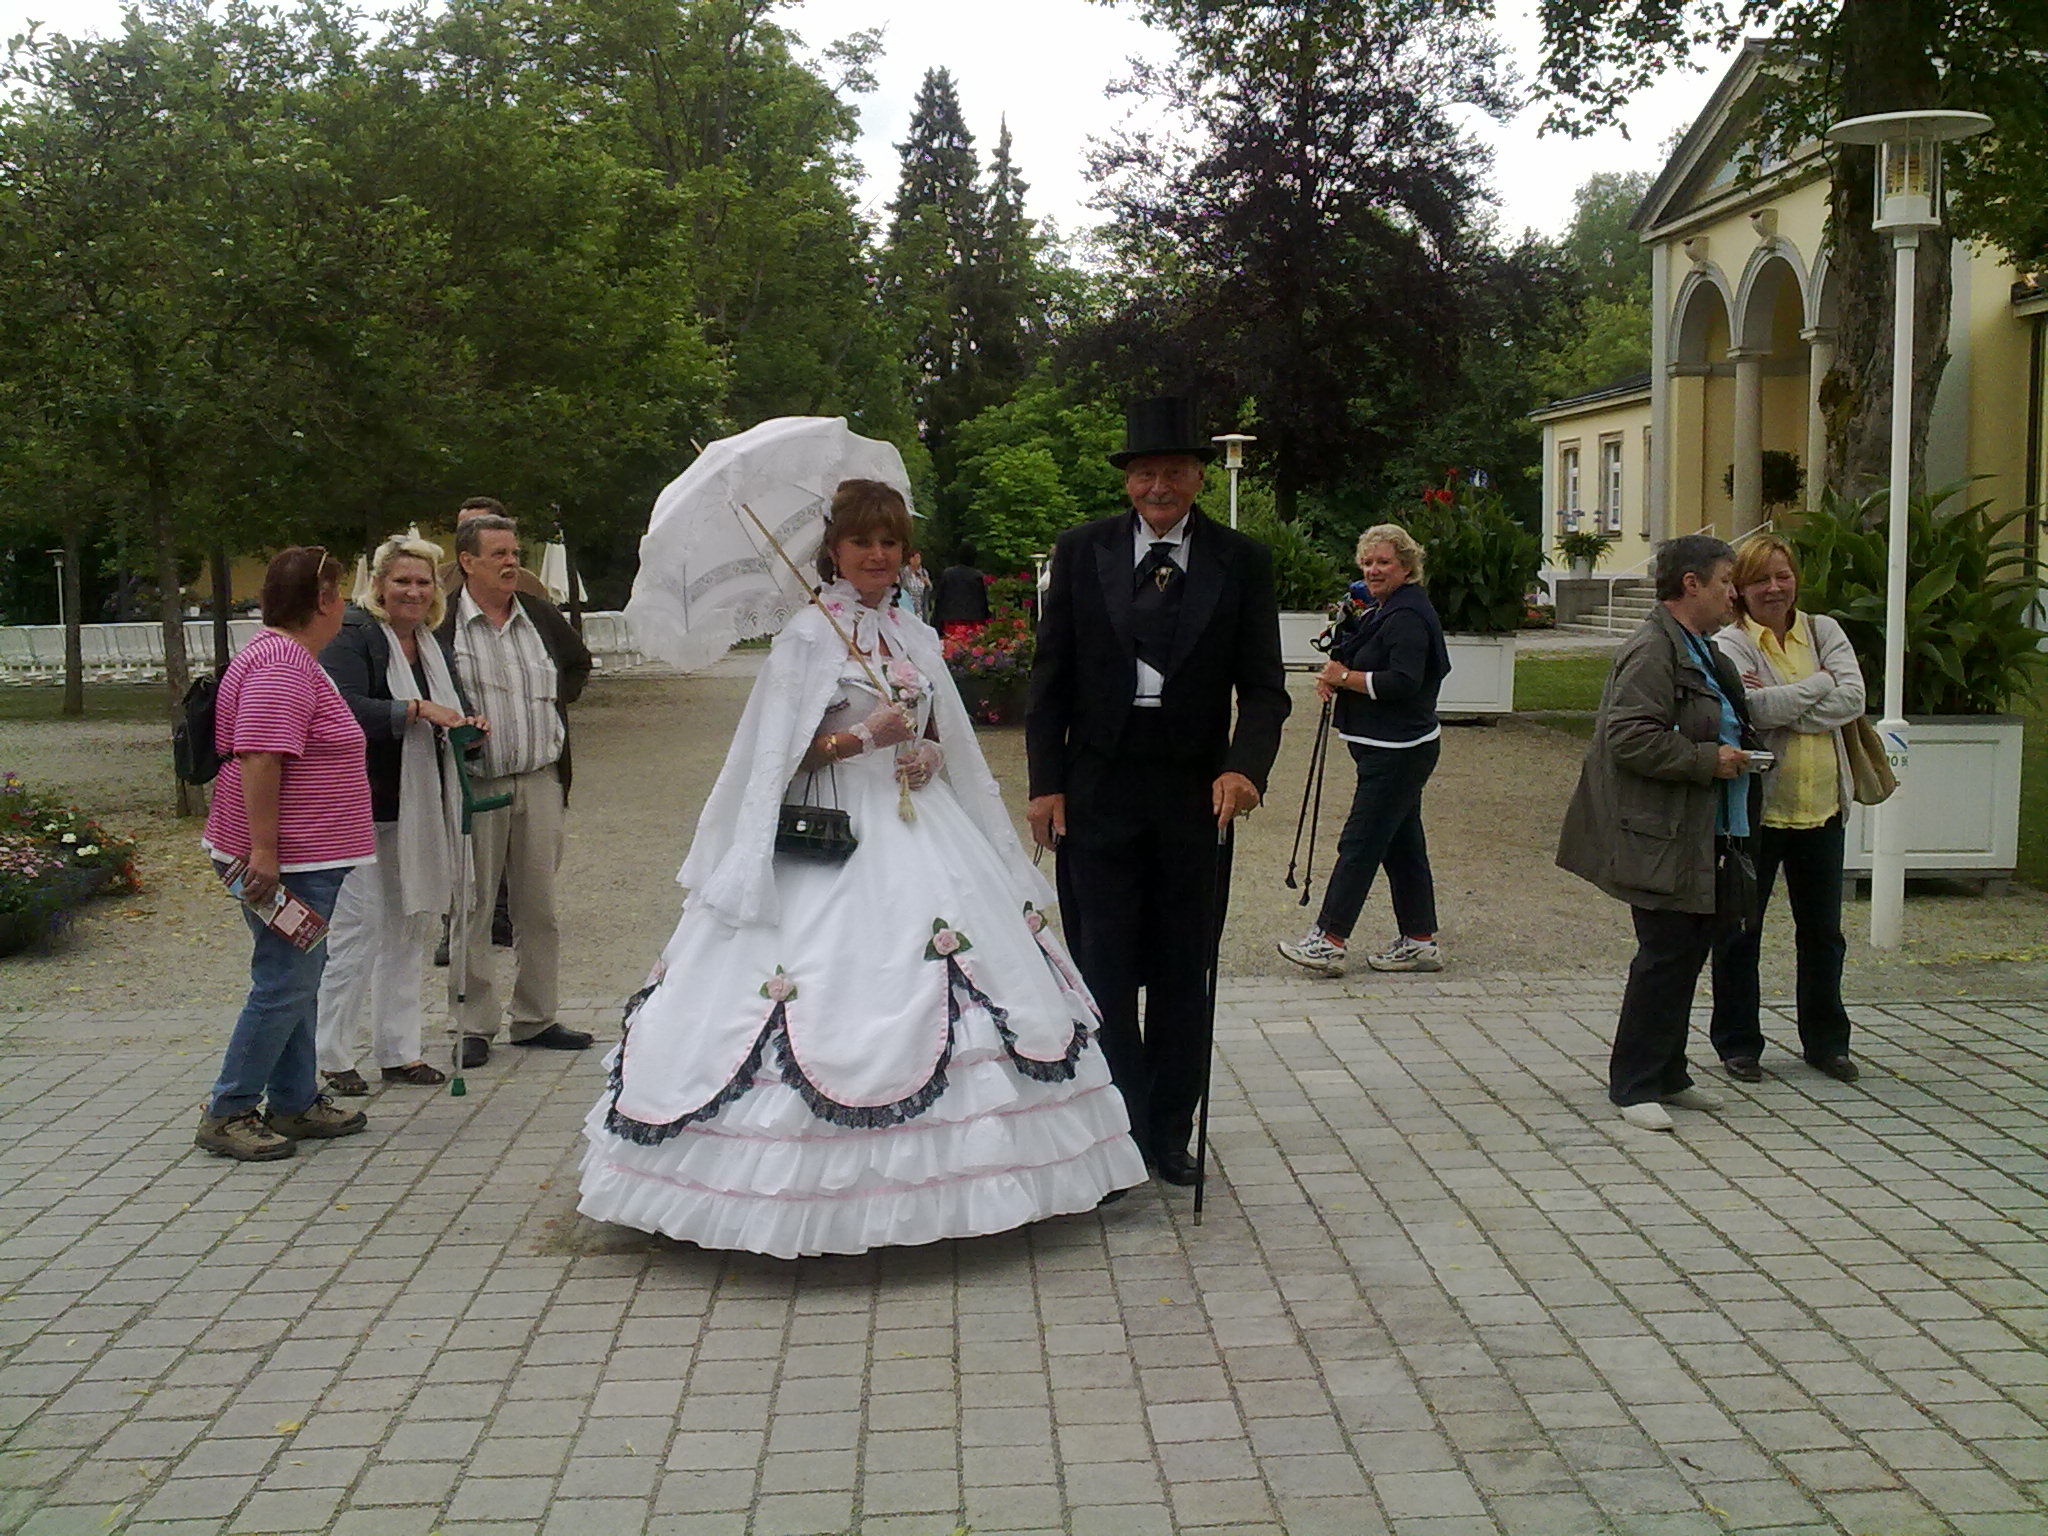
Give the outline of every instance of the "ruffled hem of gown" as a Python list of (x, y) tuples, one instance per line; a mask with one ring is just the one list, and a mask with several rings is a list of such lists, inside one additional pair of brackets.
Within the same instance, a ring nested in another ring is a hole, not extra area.
[(846, 1129), (818, 1120), (797, 1090), (779, 1082), (760, 1082), (717, 1117), (657, 1146), (623, 1141), (606, 1130), (604, 1103), (595, 1106), (586, 1121), (579, 1210), (591, 1218), (660, 1233), (716, 1249), (739, 1249), (787, 1258), (993, 1234), (1048, 1217), (1093, 1209), (1108, 1192), (1143, 1182), (1144, 1171), (1117, 1092), (1096, 1063), (1087, 1083), (1043, 1083), (1017, 1075), (1005, 1056), (979, 1052), (977, 1061), (958, 1061), (953, 1079), (926, 1117), (880, 1128)]

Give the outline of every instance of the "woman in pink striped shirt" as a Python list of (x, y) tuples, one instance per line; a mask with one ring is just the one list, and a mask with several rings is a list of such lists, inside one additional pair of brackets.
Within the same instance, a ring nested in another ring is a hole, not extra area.
[(254, 937), (250, 990), (201, 1119), (195, 1145), (243, 1161), (291, 1156), (299, 1140), (353, 1134), (367, 1128), (364, 1115), (338, 1109), (318, 1091), (314, 1020), (326, 941), (302, 951), (261, 920), (282, 888), (328, 919), (350, 867), (374, 861), (375, 849), (363, 731), (315, 658), (342, 625), (342, 566), (322, 549), (291, 547), (278, 554), (267, 568), (261, 600), (266, 626), (233, 660), (222, 677), (217, 699), (216, 745), (227, 757), (216, 782), (203, 843), (219, 870), (243, 860), (243, 914)]

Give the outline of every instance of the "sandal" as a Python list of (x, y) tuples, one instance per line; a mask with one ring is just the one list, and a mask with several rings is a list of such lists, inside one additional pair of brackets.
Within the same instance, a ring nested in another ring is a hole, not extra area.
[(446, 1074), (423, 1061), (417, 1061), (407, 1065), (381, 1068), (381, 1077), (386, 1082), (401, 1082), (421, 1086), (435, 1086), (447, 1081)]
[(322, 1076), (330, 1091), (335, 1096), (347, 1097), (366, 1096), (369, 1092), (369, 1084), (355, 1068), (339, 1072), (323, 1072)]

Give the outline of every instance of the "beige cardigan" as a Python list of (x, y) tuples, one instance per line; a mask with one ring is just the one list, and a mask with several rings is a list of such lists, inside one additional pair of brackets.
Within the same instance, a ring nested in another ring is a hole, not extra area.
[[(1838, 771), (1838, 808), (1845, 814), (1852, 801), (1852, 782), (1841, 727), (1866, 712), (1866, 689), (1856, 654), (1840, 624), (1826, 614), (1806, 613), (1819, 668), (1800, 682), (1782, 682), (1757, 643), (1739, 620), (1716, 633), (1715, 643), (1741, 673), (1755, 673), (1765, 685), (1745, 688), (1752, 723), (1766, 748), (1782, 757), (1791, 732), (1832, 735)], [(1774, 773), (1762, 776), (1766, 817), (1778, 783)]]

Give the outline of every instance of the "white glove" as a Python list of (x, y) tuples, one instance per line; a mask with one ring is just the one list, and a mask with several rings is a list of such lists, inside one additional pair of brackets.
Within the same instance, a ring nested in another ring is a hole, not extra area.
[(913, 790), (921, 789), (940, 773), (944, 765), (944, 753), (936, 741), (926, 738), (898, 749), (896, 761), (899, 773), (908, 787)]
[(902, 708), (894, 704), (882, 704), (852, 729), (850, 733), (862, 741), (864, 751), (880, 747), (894, 746), (910, 740), (914, 733), (914, 727)]

